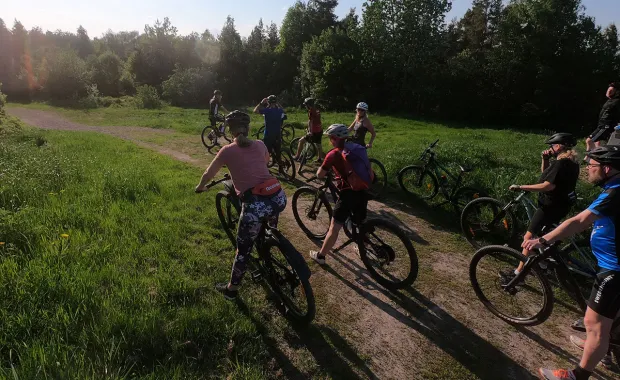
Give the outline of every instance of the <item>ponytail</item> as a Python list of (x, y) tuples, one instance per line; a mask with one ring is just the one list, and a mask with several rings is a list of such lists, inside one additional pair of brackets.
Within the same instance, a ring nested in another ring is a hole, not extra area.
[[(247, 127), (238, 127), (233, 129), (237, 130), (234, 132), (240, 132), (235, 135), (235, 140), (238, 146), (242, 148), (246, 148), (250, 146), (252, 144), (252, 140), (247, 137), (249, 130), (249, 126), (245, 126)], [(232, 129), (231, 127), (231, 132), (233, 132)]]
[(578, 154), (576, 150), (570, 148), (565, 151), (559, 154), (558, 153), (557, 159), (563, 159), (567, 158), (577, 163), (578, 161)]

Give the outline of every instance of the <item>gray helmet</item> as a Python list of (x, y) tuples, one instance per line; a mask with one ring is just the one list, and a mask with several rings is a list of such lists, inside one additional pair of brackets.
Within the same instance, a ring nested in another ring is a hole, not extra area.
[(269, 95), (267, 98), (269, 104), (272, 104), (277, 103), (277, 97), (274, 95)]
[(590, 151), (586, 153), (586, 157), (593, 159), (599, 163), (604, 165), (608, 165), (616, 169), (620, 170), (620, 145), (607, 145), (597, 147)]
[(250, 121), (250, 116), (247, 114), (238, 110), (235, 110), (226, 115), (225, 120), (228, 125), (232, 128), (238, 128), (249, 127)]
[(349, 132), (347, 127), (343, 124), (331, 124), (324, 133), (324, 135), (327, 135), (336, 137), (342, 139), (347, 138)]
[(305, 98), (303, 104), (306, 106), (311, 106), (311, 107), (315, 105), (315, 99), (311, 97), (307, 97), (309, 98)]
[(219, 90), (214, 90), (213, 96), (214, 94), (214, 96), (218, 95), (222, 95), (222, 92)]
[(557, 133), (553, 135), (546, 141), (546, 144), (559, 144), (563, 145), (567, 147), (574, 147), (577, 143), (576, 139), (572, 134), (568, 133)]

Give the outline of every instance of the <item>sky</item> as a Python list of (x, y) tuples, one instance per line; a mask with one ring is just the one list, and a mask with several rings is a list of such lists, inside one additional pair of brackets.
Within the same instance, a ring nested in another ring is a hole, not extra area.
[[(142, 32), (145, 24), (152, 24), (158, 19), (162, 20), (166, 15), (181, 34), (188, 34), (194, 31), (201, 33), (206, 29), (217, 35), (229, 14), (234, 18), (237, 29), (242, 36), (247, 36), (261, 17), (265, 23), (275, 22), (279, 26), (289, 7), (294, 4), (294, 0), (271, 0), (267, 1), (247, 0), (110, 0), (103, 1), (82, 0), (3, 0), (0, 9), (0, 16), (10, 28), (16, 18), (28, 29), (38, 26), (45, 30), (62, 30), (75, 32), (79, 25), (83, 25), (91, 37), (99, 37), (109, 29), (114, 31), (135, 30)], [(583, 0), (587, 14), (595, 16), (597, 24), (605, 26), (613, 22), (620, 25), (620, 11), (619, 0)], [(364, 0), (340, 0), (336, 12), (339, 17), (344, 17), (353, 6), (360, 14)], [(471, 0), (453, 0), (453, 9), (447, 16), (446, 21), (462, 16), (471, 4)]]

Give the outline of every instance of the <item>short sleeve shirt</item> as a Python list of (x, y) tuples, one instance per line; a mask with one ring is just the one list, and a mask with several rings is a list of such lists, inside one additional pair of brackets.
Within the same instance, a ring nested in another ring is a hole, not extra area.
[(588, 210), (599, 217), (594, 223), (591, 236), (591, 245), (592, 251), (597, 259), (599, 267), (608, 270), (620, 271), (620, 255), (618, 250), (620, 242), (620, 179), (616, 179), (603, 186), (603, 191), (595, 201), (589, 206)]
[(264, 138), (273, 137), (279, 137), (281, 133), (281, 129), (282, 123), (285, 118), (284, 110), (276, 107), (277, 108), (263, 108), (258, 111), (264, 116), (265, 124)]
[(320, 111), (316, 108), (310, 108), (308, 114), (309, 119), (310, 123), (311, 132), (314, 133), (319, 133), (323, 131), (322, 127)]
[(547, 181), (555, 185), (554, 190), (539, 193), (539, 204), (546, 206), (550, 206), (569, 203), (570, 202), (571, 194), (574, 193), (579, 175), (579, 164), (568, 158), (553, 161), (548, 168), (544, 170), (539, 179), (539, 184)]
[(330, 171), (333, 167), (336, 181), (336, 186), (340, 191), (350, 189), (350, 187), (347, 182), (342, 179), (346, 176), (346, 168), (342, 154), (342, 150), (336, 148), (328, 152), (321, 166), (324, 171)]

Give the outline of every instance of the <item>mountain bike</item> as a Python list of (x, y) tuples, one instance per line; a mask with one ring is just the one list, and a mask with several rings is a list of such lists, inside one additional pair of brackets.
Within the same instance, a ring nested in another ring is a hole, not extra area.
[[(316, 156), (318, 152), (315, 144), (310, 141), (312, 134), (308, 134), (306, 137), (305, 143), (300, 154), (298, 162), (299, 167), (297, 173), (301, 175), (302, 170), (305, 164), (310, 161)], [(290, 143), (289, 147), (291, 152), (297, 152), (298, 147), (301, 139), (300, 137), (293, 139)]]
[[(506, 246), (495, 245), (483, 247), (475, 253), (471, 260), (469, 270), (470, 281), (475, 292), (480, 301), (496, 316), (510, 323), (531, 326), (543, 323), (551, 314), (553, 307), (554, 295), (551, 285), (540, 264), (545, 263), (551, 266), (546, 270), (553, 270), (562, 286), (576, 299), (580, 308), (585, 312), (586, 306), (586, 300), (573, 274), (567, 265), (562, 252), (559, 248), (559, 242), (545, 249), (531, 253), (526, 257), (516, 250)], [(517, 268), (520, 262), (525, 263), (522, 271), (510, 280), (503, 278), (499, 271)]]
[(230, 128), (226, 124), (224, 120), (219, 120), (220, 122), (219, 126), (214, 127), (209, 125), (204, 127), (201, 134), (201, 138), (203, 145), (208, 149), (212, 149), (215, 145), (222, 146), (231, 143), (234, 139), (230, 132)]
[[(281, 128), (281, 138), (283, 142), (284, 143), (288, 144), (294, 139), (295, 133), (295, 129), (292, 124), (283, 124)], [(264, 134), (265, 128), (264, 124), (253, 135), (256, 139), (261, 139)]]
[[(412, 243), (399, 226), (387, 220), (376, 218), (369, 218), (361, 223), (357, 223), (349, 218), (343, 227), (348, 240), (333, 252), (339, 251), (351, 244), (356, 244), (360, 258), (371, 275), (378, 283), (389, 289), (395, 290), (411, 285), (416, 279), (418, 271), (418, 258)], [(300, 187), (293, 195), (292, 206), (294, 217), (301, 229), (312, 239), (322, 239), (327, 235), (333, 212), (329, 199), (338, 200), (339, 192), (333, 183), (332, 174), (328, 173), (322, 186), (318, 188), (309, 187)], [(312, 177), (307, 182), (313, 181), (317, 177)]]
[[(263, 220), (259, 234), (255, 242), (255, 249), (250, 256), (250, 260), (248, 264), (250, 276), (255, 283), (265, 278), (271, 288), (286, 308), (287, 314), (294, 321), (303, 324), (309, 324), (314, 318), (316, 311), (314, 295), (309, 280), (311, 273), (303, 257), (278, 229), (269, 225), (267, 221)], [(232, 245), (236, 248), (236, 231), (241, 209), (241, 202), (235, 191), (229, 176), (225, 175), (222, 179), (211, 181), (205, 188), (210, 188), (220, 183), (224, 184), (225, 189), (220, 191), (216, 195), (216, 210), (222, 226)]]
[[(439, 138), (424, 150), (418, 159), (423, 163), (420, 165), (412, 165), (405, 167), (398, 172), (398, 181), (400, 186), (406, 194), (427, 200), (433, 199), (440, 191), (446, 200), (439, 205), (450, 203), (459, 215), (463, 207), (471, 200), (486, 195), (485, 191), (471, 187), (461, 187), (464, 174), (471, 172), (473, 169), (468, 167), (460, 166), (459, 174), (455, 175), (437, 161), (434, 149), (439, 141)], [(453, 186), (449, 184), (449, 178), (453, 182)]]
[(286, 181), (290, 181), (294, 180), (296, 173), (295, 166), (295, 162), (291, 154), (288, 150), (284, 149), (280, 149), (279, 155), (280, 159), (280, 163), (276, 158), (276, 152), (272, 147), (269, 151), (269, 160), (267, 163), (268, 168), (272, 168), (277, 165), (278, 171), (279, 176)]

